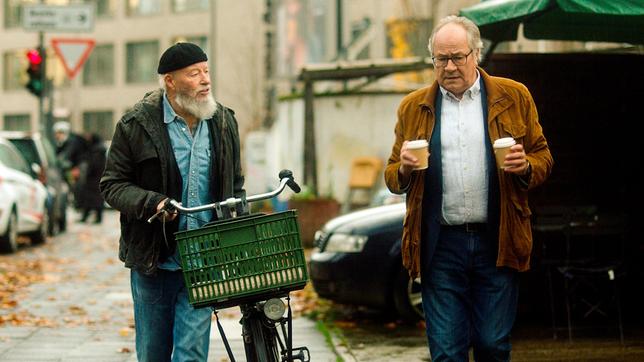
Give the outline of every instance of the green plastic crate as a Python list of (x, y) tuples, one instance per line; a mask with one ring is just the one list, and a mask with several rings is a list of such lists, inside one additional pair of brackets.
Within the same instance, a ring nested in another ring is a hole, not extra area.
[(219, 223), (197, 229), (175, 233), (190, 304), (196, 307), (211, 306), (222, 308), (240, 304), (245, 301), (282, 294), (292, 290), (302, 289), (308, 281), (308, 274), (295, 209), (283, 212), (265, 215), (253, 215)]

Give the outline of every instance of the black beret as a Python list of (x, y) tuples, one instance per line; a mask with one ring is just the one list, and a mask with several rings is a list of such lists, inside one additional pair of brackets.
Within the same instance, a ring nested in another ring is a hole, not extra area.
[(207, 56), (203, 50), (198, 46), (192, 43), (181, 42), (175, 44), (167, 49), (162, 55), (159, 61), (158, 70), (158, 74), (165, 74), (176, 70), (181, 69), (196, 63), (207, 61)]

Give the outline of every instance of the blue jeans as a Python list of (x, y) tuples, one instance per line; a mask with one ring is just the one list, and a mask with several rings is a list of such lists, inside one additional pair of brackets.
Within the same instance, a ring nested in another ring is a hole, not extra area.
[(189, 305), (187, 292), (181, 271), (158, 270), (156, 275), (150, 276), (131, 270), (131, 285), (134, 304), (134, 312), (136, 336), (136, 349), (138, 361), (143, 362), (186, 361), (207, 361), (212, 311), (208, 308), (196, 309)]
[(515, 320), (518, 295), (518, 276), (516, 271), (506, 268), (496, 268), (497, 250), (497, 241), (493, 240), (484, 233), (473, 233), (442, 227), (431, 264), (422, 268), (421, 275), (422, 295), (430, 353), (433, 362), (450, 361), (467, 361), (469, 348), (473, 347), (475, 361), (510, 361), (510, 333)]

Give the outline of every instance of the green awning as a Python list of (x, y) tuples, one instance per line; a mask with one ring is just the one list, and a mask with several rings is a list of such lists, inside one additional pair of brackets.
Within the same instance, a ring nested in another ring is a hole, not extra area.
[(490, 0), (461, 10), (460, 15), (468, 18), (478, 25), (483, 38), (497, 42), (517, 39), (518, 24), (524, 23), (524, 37), (532, 39), (616, 42), (621, 43), (644, 44), (644, 0)]

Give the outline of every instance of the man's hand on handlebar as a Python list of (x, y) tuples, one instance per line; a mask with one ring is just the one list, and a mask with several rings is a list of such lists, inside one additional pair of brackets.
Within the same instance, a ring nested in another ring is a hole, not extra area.
[(165, 221), (172, 221), (176, 218), (178, 214), (176, 210), (169, 211), (167, 210), (162, 210), (167, 205), (165, 204), (171, 200), (167, 198), (163, 200), (157, 205), (156, 211), (157, 209), (157, 214), (162, 213), (158, 216), (161, 216), (165, 218)]

